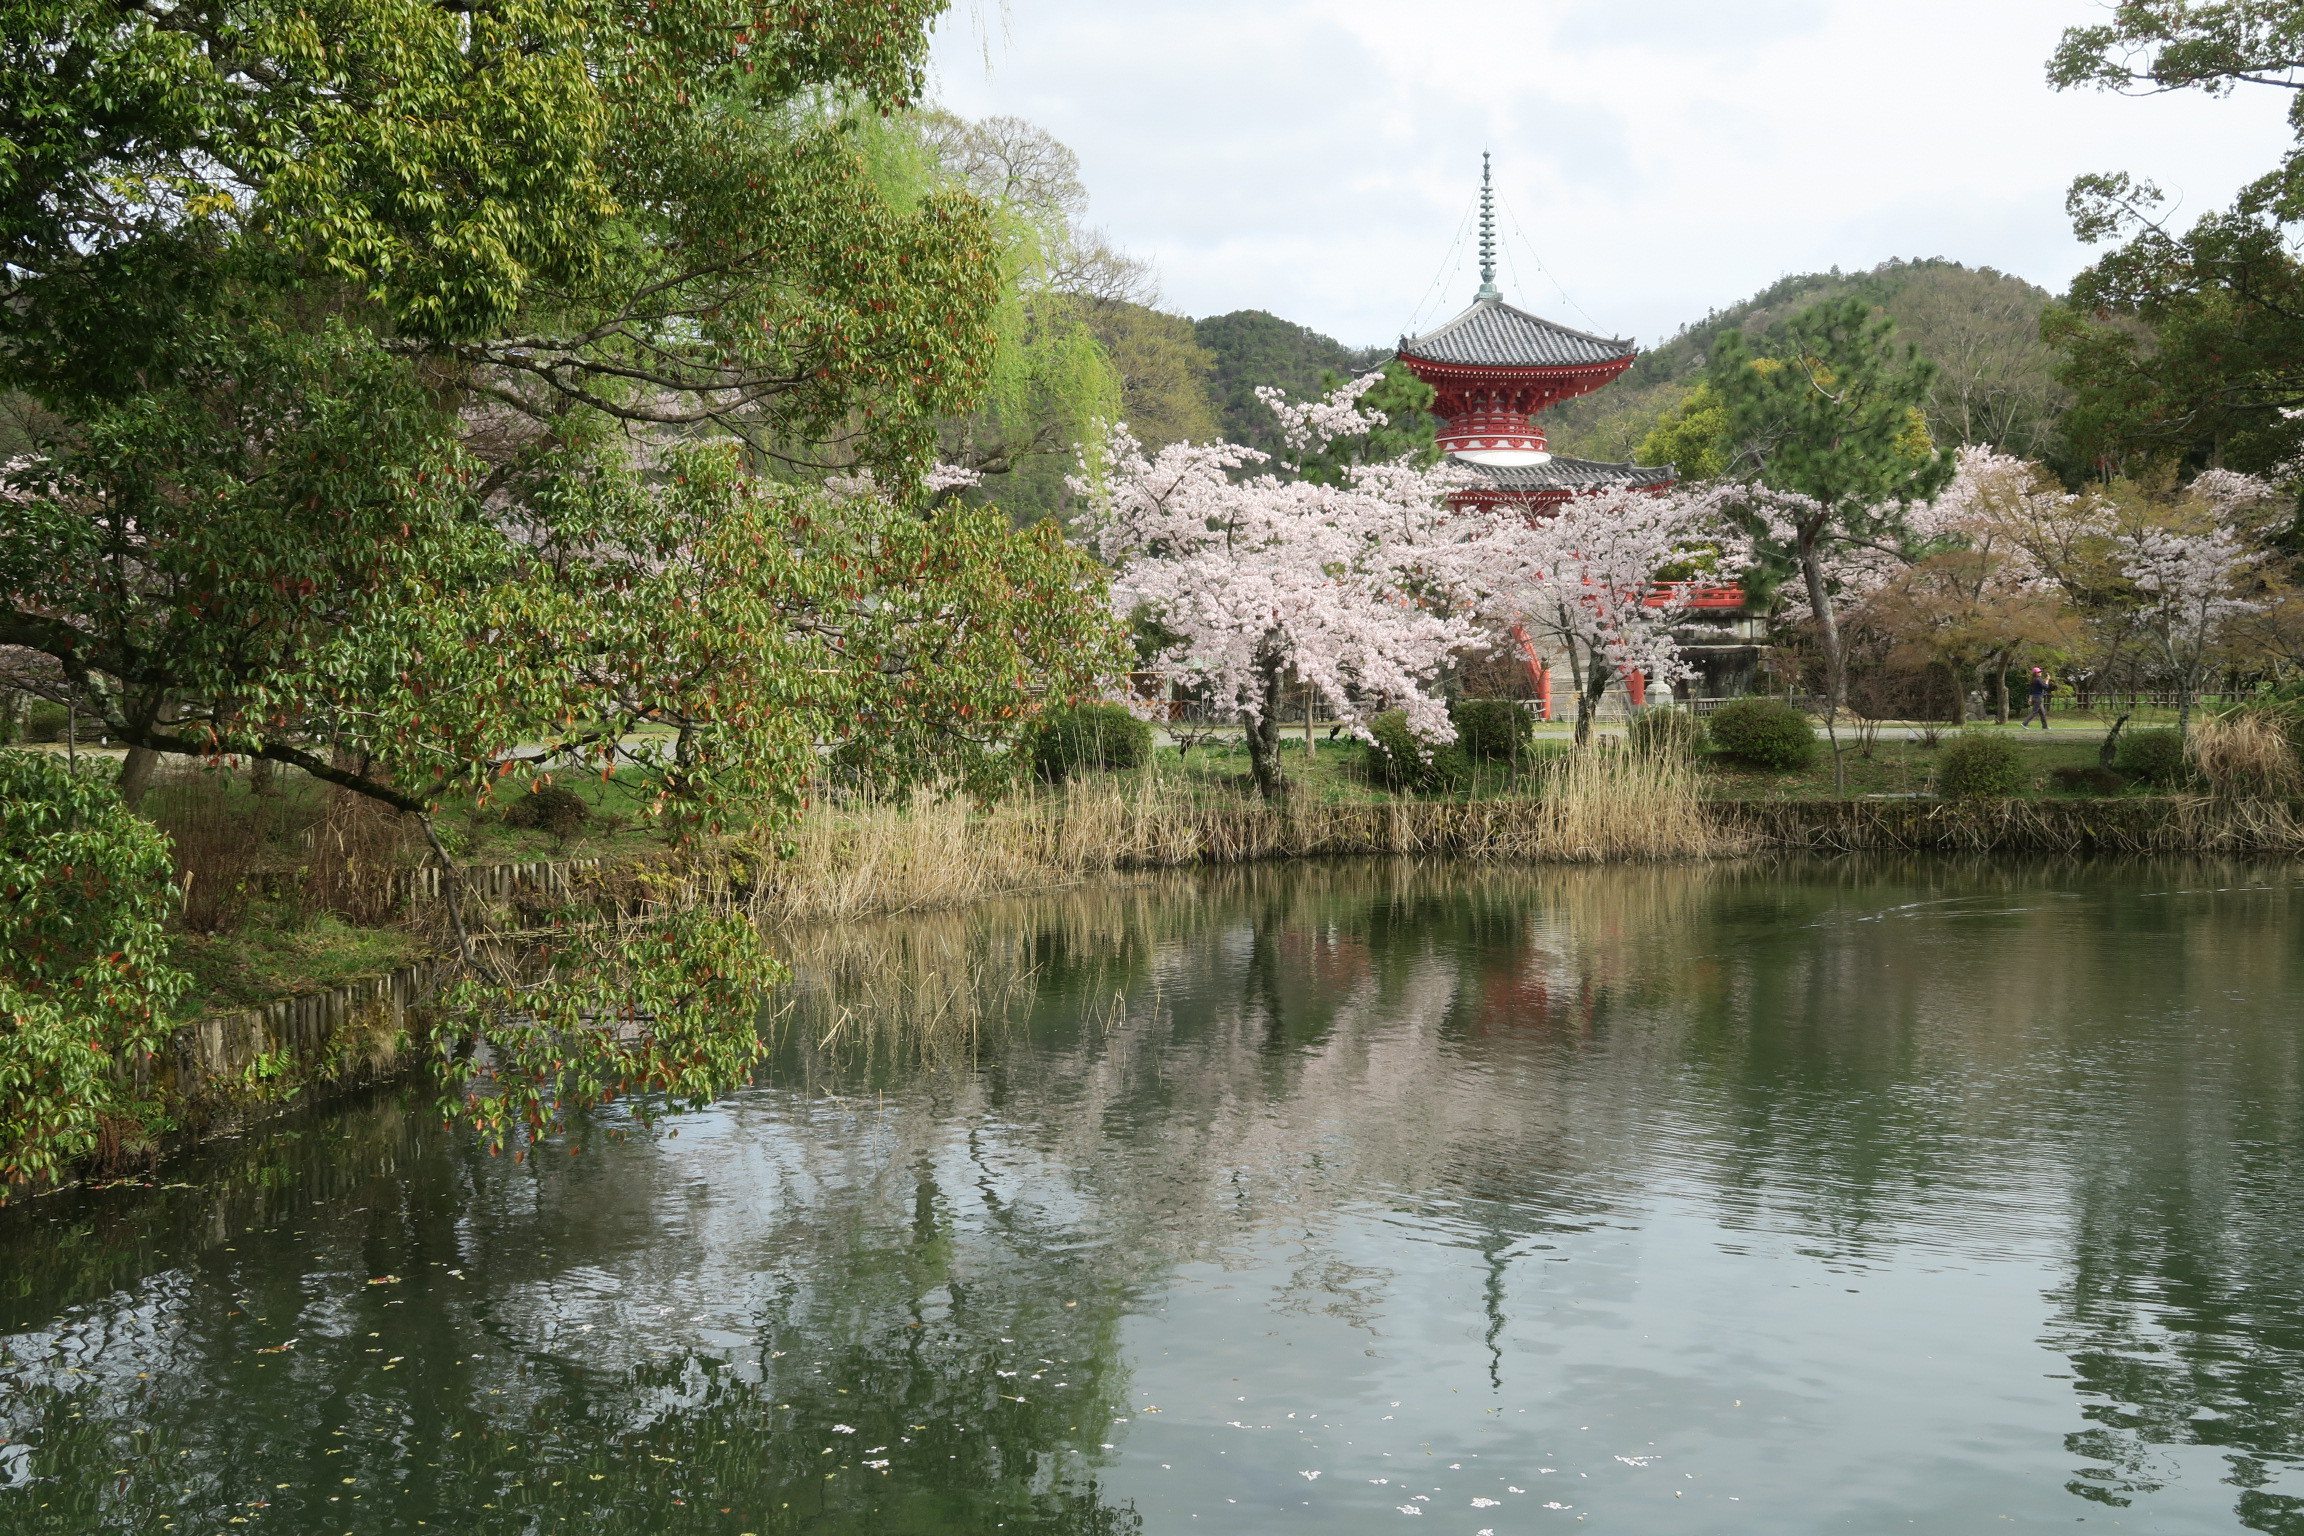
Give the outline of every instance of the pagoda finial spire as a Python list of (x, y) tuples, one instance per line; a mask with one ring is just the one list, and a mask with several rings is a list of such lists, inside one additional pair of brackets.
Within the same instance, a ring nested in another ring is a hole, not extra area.
[(1500, 299), (1501, 294), (1495, 283), (1495, 237), (1492, 183), (1489, 152), (1484, 151), (1481, 202), (1481, 227), (1480, 250), (1482, 284), (1476, 296), (1481, 299)]

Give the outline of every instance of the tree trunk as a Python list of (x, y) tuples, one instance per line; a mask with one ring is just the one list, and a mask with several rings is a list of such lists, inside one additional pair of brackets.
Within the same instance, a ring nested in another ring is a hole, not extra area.
[(2003, 653), (1995, 659), (1994, 671), (1995, 687), (1995, 717), (1997, 725), (2004, 726), (2009, 722), (2010, 709), (2007, 670), (2007, 655)]
[(1281, 755), (1283, 692), (1281, 659), (1275, 642), (1269, 637), (1259, 649), (1257, 661), (1261, 696), (1259, 710), (1242, 712), (1254, 783), (1261, 797), (1268, 802), (1278, 801), (1287, 793)]
[(1950, 699), (1951, 723), (1956, 727), (1964, 727), (1966, 723), (1965, 704), (1965, 689), (1960, 675), (1950, 662), (1941, 661), (1936, 664), (1941, 668)]
[(1579, 749), (1589, 744), (1592, 726), (1612, 673), (1604, 654), (1595, 650), (1579, 673), (1575, 742)]
[(268, 797), (277, 792), (276, 776), (277, 764), (270, 758), (256, 757), (251, 759), (248, 770), (250, 792), (257, 797)]
[(124, 805), (131, 810), (136, 809), (147, 790), (161, 754), (149, 748), (131, 746), (128, 750), (117, 781), (118, 794)]
[(1827, 736), (1832, 755), (1836, 796), (1846, 793), (1845, 766), (1837, 738), (1837, 716), (1845, 701), (1844, 658), (1835, 616), (1823, 575), (1821, 557), (1814, 532), (1803, 532), (1799, 546), (1803, 575), (1818, 628), (1820, 646), (1825, 656), (1827, 685), (1826, 718)]

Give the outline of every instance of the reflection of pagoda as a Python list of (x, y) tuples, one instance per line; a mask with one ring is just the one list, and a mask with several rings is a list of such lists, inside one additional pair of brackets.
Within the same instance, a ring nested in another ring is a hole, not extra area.
[[(1400, 341), (1398, 358), (1437, 392), (1432, 410), (1442, 421), (1437, 443), (1453, 462), (1479, 478), (1456, 498), (1462, 505), (1523, 506), (1535, 515), (1580, 493), (1625, 488), (1663, 491), (1676, 480), (1673, 468), (1587, 460), (1550, 453), (1536, 415), (1551, 405), (1597, 390), (1629, 369), (1637, 353), (1633, 344), (1560, 326), (1505, 303), (1495, 281), (1495, 232), (1488, 156), (1483, 157), (1480, 250), (1482, 284), (1470, 308), (1430, 332)], [(1691, 596), (1689, 624), (1680, 631), (1688, 659), (1702, 673), (1694, 692), (1711, 697), (1736, 692), (1758, 658), (1736, 587), (1701, 588)], [(1530, 651), (1529, 662), (1549, 717), (1551, 661)], [(1643, 679), (1631, 679), (1629, 703), (1636, 705), (1644, 698)]]

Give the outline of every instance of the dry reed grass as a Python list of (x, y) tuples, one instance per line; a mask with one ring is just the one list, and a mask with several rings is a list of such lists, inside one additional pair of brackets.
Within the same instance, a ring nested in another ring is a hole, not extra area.
[(1954, 801), (1733, 802), (1711, 808), (1719, 822), (1748, 836), (1756, 847), (1816, 854), (1836, 854), (1865, 849), (1987, 854), (2040, 853), (2090, 856), (2304, 854), (2304, 803), (2263, 799), (2219, 799), (2198, 795), (2135, 797), (2098, 801), (2005, 799)]
[(235, 797), (217, 774), (174, 775), (153, 786), (145, 801), (145, 812), (168, 838), (179, 894), (179, 923), (190, 932), (209, 934), (236, 927), (251, 898), (251, 878), (263, 848), (262, 833), (250, 825), (246, 796)]
[(2187, 747), (2196, 772), (2216, 796), (2233, 799), (2285, 799), (2304, 793), (2304, 770), (2279, 721), (2258, 711), (2201, 719), (2191, 731)]
[(1583, 863), (1720, 857), (1743, 851), (1748, 837), (1704, 813), (1697, 767), (1684, 760), (1603, 748), (1563, 758), (1549, 769), (1540, 796), (1473, 801), (1397, 801), (1369, 804), (1267, 804), (1249, 797), (1217, 799), (1158, 772), (1104, 775), (1053, 791), (1019, 794), (979, 810), (959, 798), (922, 791), (904, 801), (815, 807), (792, 833), (789, 853), (765, 865), (751, 904), (754, 918), (776, 927), (954, 907), (993, 897), (1069, 885), (1116, 870), (1243, 864), (1271, 859), (1371, 855), (1425, 855), (1475, 859)]
[(373, 799), (334, 787), (325, 796), (323, 812), (309, 833), (303, 896), (308, 909), (332, 912), (358, 926), (380, 926), (390, 921), (401, 911), (404, 882), (402, 872), (413, 860), (421, 833), (412, 820)]
[(1702, 799), (1700, 772), (1694, 762), (1681, 754), (1642, 754), (1604, 748), (1571, 754), (1551, 769), (1541, 802), (1540, 831), (1531, 857), (1564, 862), (1627, 862), (1714, 857), (1742, 851), (1744, 840), (1706, 815)]

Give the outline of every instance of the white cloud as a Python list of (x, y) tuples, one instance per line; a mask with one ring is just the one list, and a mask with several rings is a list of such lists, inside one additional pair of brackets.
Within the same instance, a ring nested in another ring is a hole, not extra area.
[(1469, 240), (1450, 249), (1476, 189), (1480, 150), (1495, 151), (1499, 188), (1513, 216), (1502, 283), (1515, 300), (1571, 323), (1650, 341), (1787, 273), (1932, 255), (1999, 267), (2057, 289), (2089, 259), (2062, 211), (2064, 189), (2080, 171), (2129, 168), (2183, 195), (2187, 217), (2220, 205), (2288, 143), (2284, 92), (2140, 100), (2048, 90), (2042, 70), (2062, 28), (2097, 16), (2093, 0), (1498, 0), (1407, 5), (1381, 0), (1008, 0), (1004, 15), (987, 5), (947, 19), (936, 46), (940, 98), (964, 114), (1013, 113), (1042, 123), (1081, 153), (1097, 219), (1124, 245), (1159, 261), (1169, 305), (1196, 315), (1263, 307), (1360, 345), (1452, 313), (1476, 286)]

